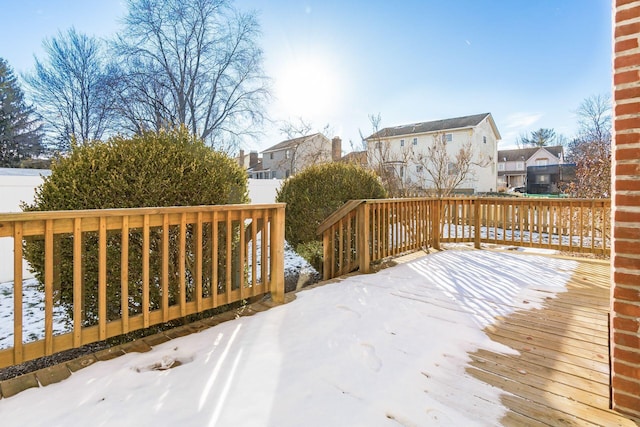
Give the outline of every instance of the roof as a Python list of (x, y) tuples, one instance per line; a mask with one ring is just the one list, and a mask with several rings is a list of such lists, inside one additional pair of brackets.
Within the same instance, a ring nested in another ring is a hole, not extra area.
[(262, 152), (263, 154), (271, 152), (280, 151), (287, 148), (293, 148), (304, 142), (306, 140), (314, 137), (320, 135), (325, 138), (325, 136), (319, 133), (312, 134), (303, 136), (296, 138), (283, 141), (273, 146), (268, 148)]
[(417, 123), (385, 128), (373, 134), (365, 139), (392, 137), (396, 136), (435, 132), (447, 130), (460, 129), (475, 127), (488, 117), (491, 119), (491, 124), (499, 140), (500, 136), (494, 123), (490, 113), (483, 113), (474, 115)]
[(520, 161), (527, 160), (537, 153), (541, 148), (547, 151), (551, 154), (557, 157), (563, 152), (563, 146), (542, 146), (540, 147), (532, 147), (519, 149), (503, 150), (498, 151), (498, 162), (511, 161)]
[(354, 151), (356, 152), (351, 152), (344, 155), (340, 160), (342, 162), (362, 164), (366, 164), (367, 162), (367, 151)]

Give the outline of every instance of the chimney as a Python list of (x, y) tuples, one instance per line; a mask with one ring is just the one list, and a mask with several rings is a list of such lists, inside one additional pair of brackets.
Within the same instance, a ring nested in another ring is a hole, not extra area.
[(239, 152), (238, 162), (240, 166), (244, 168), (245, 167), (244, 154), (244, 150), (242, 149), (240, 149)]
[(258, 152), (256, 151), (251, 151), (249, 155), (249, 168), (253, 168), (254, 167), (258, 164)]
[(341, 149), (341, 138), (337, 136), (332, 139), (332, 161), (336, 162), (340, 160), (342, 156)]

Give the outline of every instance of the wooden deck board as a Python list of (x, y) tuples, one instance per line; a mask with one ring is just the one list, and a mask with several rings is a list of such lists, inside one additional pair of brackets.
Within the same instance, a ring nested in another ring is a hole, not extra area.
[(503, 354), (483, 349), (472, 353), (466, 370), (468, 374), (505, 391), (500, 401), (510, 410), (501, 421), (502, 425), (601, 426), (640, 426), (640, 420), (633, 420), (609, 410), (608, 322), (609, 300), (609, 265), (601, 262), (578, 261), (578, 266), (564, 292), (559, 293), (553, 298), (546, 298), (541, 308), (521, 310), (506, 316), (500, 316), (484, 331), (494, 340), (517, 351), (513, 354)]

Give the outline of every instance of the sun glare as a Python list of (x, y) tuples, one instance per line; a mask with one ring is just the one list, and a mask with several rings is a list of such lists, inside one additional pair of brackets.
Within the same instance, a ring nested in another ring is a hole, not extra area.
[(287, 115), (303, 117), (313, 120), (313, 116), (324, 115), (330, 111), (332, 104), (337, 102), (338, 89), (336, 76), (327, 64), (318, 59), (305, 59), (291, 62), (286, 66), (277, 82), (277, 97)]

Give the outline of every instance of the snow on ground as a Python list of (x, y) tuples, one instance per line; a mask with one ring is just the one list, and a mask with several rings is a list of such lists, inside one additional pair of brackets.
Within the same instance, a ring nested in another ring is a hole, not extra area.
[[(44, 338), (44, 293), (38, 289), (38, 284), (36, 279), (28, 279), (23, 282), (23, 338), (25, 342), (35, 341)], [(0, 283), (0, 349), (11, 347), (13, 346), (13, 329), (14, 325), (13, 318), (13, 282)], [(71, 325), (66, 322), (66, 314), (63, 308), (58, 305), (54, 305), (53, 328), (54, 334), (61, 334), (71, 331)]]
[(130, 354), (84, 368), (62, 382), (0, 400), (2, 425), (91, 425), (150, 426), (165, 425), (220, 426), (355, 426), (497, 425), (506, 409), (500, 404), (500, 391), (464, 373), (469, 352), (482, 348), (505, 352), (513, 351), (490, 340), (481, 330), (495, 315), (537, 306), (546, 297), (562, 291), (577, 263), (570, 260), (551, 259), (533, 255), (525, 256), (501, 252), (451, 250), (435, 254), (370, 275), (358, 275), (298, 293), (295, 301), (252, 316), (235, 319), (204, 331), (159, 345), (148, 353)]
[[(23, 281), (23, 338), (25, 343), (44, 339), (44, 294), (38, 287), (37, 279), (28, 279)], [(13, 282), (0, 283), (0, 349), (8, 348), (13, 346), (13, 329), (14, 325), (13, 316)], [(319, 277), (318, 272), (303, 258), (291, 249), (290, 245), (285, 244), (285, 277), (294, 276), (297, 281), (299, 276), (303, 274), (307, 277)], [(66, 311), (60, 304), (54, 304), (53, 329), (54, 335), (63, 334), (72, 331), (71, 321), (67, 319)], [(259, 258), (257, 266), (257, 273), (261, 272)], [(251, 268), (248, 273), (251, 280)], [(248, 254), (252, 254), (251, 247)], [(260, 251), (259, 245), (256, 250)]]

